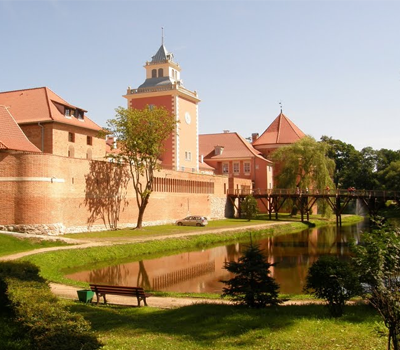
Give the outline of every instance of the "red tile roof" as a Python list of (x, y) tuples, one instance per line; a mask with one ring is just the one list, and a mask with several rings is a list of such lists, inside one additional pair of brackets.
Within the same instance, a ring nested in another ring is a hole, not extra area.
[[(199, 145), (200, 155), (203, 155), (205, 159), (211, 159), (215, 160), (220, 159), (229, 159), (227, 158), (235, 159), (242, 158), (261, 157), (261, 152), (260, 152), (253, 148), (251, 144), (238, 134), (235, 132), (230, 133), (208, 134), (199, 135)], [(215, 155), (215, 146), (221, 146), (224, 148), (222, 154), (218, 155)]]
[(0, 126), (1, 124), (0, 133), (0, 149), (11, 150), (23, 151), (30, 152), (41, 152), (38, 148), (29, 141), (12, 116), (9, 111), (5, 106), (0, 105)]
[(279, 115), (270, 125), (258, 139), (253, 142), (253, 146), (280, 144), (291, 144), (297, 141), (305, 136), (305, 134), (288, 118), (281, 112)]
[(64, 106), (73, 109), (79, 109), (83, 112), (87, 112), (84, 110), (76, 106), (70, 104), (60, 97), (47, 87), (41, 87), (39, 88), (27, 89), (14, 91), (0, 92), (0, 104), (9, 107), (9, 110), (18, 124), (25, 124), (32, 123), (53, 121), (85, 128), (93, 130), (100, 130), (101, 127), (85, 116), (81, 119), (73, 117), (67, 118), (64, 114), (63, 109), (59, 110), (57, 106)]

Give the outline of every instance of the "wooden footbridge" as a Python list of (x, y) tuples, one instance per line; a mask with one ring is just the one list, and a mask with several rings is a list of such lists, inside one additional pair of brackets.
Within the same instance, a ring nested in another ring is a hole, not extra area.
[(384, 207), (386, 201), (391, 200), (399, 204), (400, 192), (391, 191), (357, 190), (356, 189), (346, 190), (339, 189), (335, 190), (315, 190), (305, 191), (285, 189), (275, 189), (263, 190), (258, 189), (254, 190), (228, 190), (228, 197), (240, 215), (241, 203), (247, 196), (251, 194), (263, 204), (269, 215), (270, 220), (274, 212), (277, 220), (279, 212), (283, 210), (283, 207), (286, 202), (292, 201), (293, 205), (297, 207), (300, 213), (302, 222), (306, 220), (309, 221), (309, 216), (317, 203), (323, 201), (327, 202), (336, 216), (336, 224), (341, 226), (341, 217), (348, 204), (352, 201), (359, 200), (368, 211), (370, 216), (376, 216), (379, 210)]

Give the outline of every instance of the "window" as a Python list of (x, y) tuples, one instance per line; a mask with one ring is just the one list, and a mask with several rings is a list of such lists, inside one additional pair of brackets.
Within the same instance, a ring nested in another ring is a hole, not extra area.
[(236, 162), (234, 163), (233, 164), (233, 173), (235, 174), (239, 174), (240, 172), (240, 164)]
[(75, 134), (71, 132), (69, 132), (68, 135), (68, 141), (71, 142), (75, 142)]
[(92, 145), (92, 143), (93, 141), (91, 136), (87, 136), (87, 145)]
[(154, 69), (152, 71), (152, 78), (156, 78), (157, 76), (157, 71), (158, 70)]
[(229, 164), (227, 163), (223, 163), (222, 166), (222, 173), (224, 174), (228, 174), (229, 172)]
[(86, 153), (86, 159), (91, 160), (92, 158), (92, 150), (90, 149), (88, 149)]
[(245, 162), (244, 165), (244, 173), (246, 174), (250, 174), (250, 168), (251, 170), (250, 164), (249, 162)]
[(163, 70), (164, 69), (160, 68), (158, 70), (158, 77), (163, 77)]
[(186, 151), (185, 154), (185, 160), (187, 161), (191, 161), (191, 152)]
[(72, 113), (70, 112), (72, 112), (70, 108), (65, 108), (65, 110), (64, 114), (66, 117), (70, 117)]

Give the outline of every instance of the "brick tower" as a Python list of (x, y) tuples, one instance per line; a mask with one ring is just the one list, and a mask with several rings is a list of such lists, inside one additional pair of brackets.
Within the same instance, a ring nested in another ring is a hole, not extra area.
[(175, 132), (171, 136), (166, 142), (166, 150), (161, 160), (164, 168), (168, 168), (179, 171), (185, 171), (196, 172), (199, 170), (198, 117), (198, 104), (200, 100), (197, 95), (197, 91), (191, 91), (185, 88), (181, 79), (181, 69), (179, 65), (173, 61), (173, 54), (168, 52), (163, 42), (160, 47), (150, 62), (146, 62), (144, 67), (146, 71), (146, 79), (138, 88), (134, 89), (128, 86), (127, 94), (123, 96), (127, 99), (128, 108), (142, 109), (147, 106), (163, 106), (173, 114), (178, 122)]

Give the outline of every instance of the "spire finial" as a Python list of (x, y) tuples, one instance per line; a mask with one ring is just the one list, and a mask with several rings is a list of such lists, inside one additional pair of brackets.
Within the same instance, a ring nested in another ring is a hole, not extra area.
[(164, 29), (165, 28), (161, 27), (162, 31), (162, 45), (164, 45)]
[(280, 112), (282, 115), (282, 101), (279, 101), (280, 108)]

